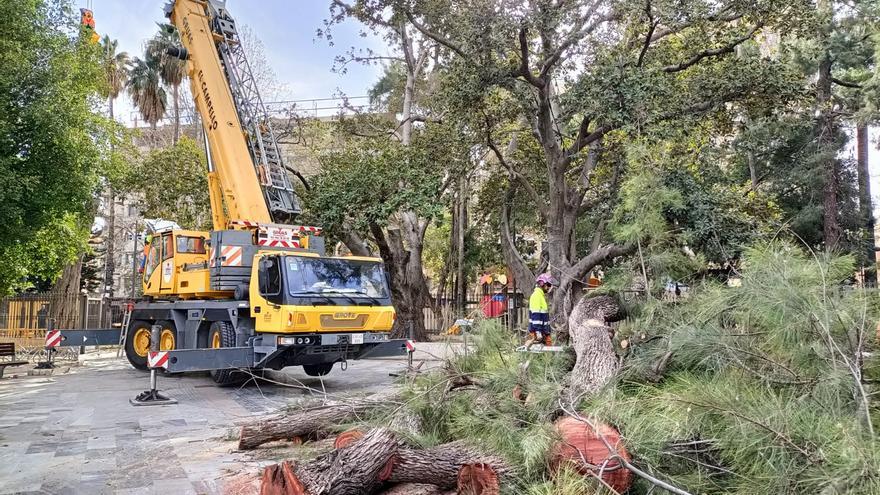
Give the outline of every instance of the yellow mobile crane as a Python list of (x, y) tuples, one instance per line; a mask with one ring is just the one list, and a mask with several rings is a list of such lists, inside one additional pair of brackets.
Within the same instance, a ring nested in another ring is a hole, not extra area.
[[(169, 50), (169, 55), (186, 60), (193, 98), (205, 126), (213, 231), (171, 230), (154, 235), (148, 249), (143, 276), (144, 300), (133, 305), (128, 326), (122, 330), (126, 357), (135, 368), (146, 369), (153, 325), (160, 325), (160, 350), (169, 350), (168, 371), (210, 370), (217, 384), (236, 383), (235, 370), (303, 366), (306, 373), (315, 377), (329, 373), (336, 362), (406, 353), (406, 341), (389, 339), (395, 316), (381, 259), (361, 257), (325, 257), (321, 228), (291, 224), (301, 211), (267, 112), (239, 40), (236, 24), (225, 7), (225, 0), (173, 0), (164, 11), (178, 29), (183, 46)], [(86, 331), (62, 331), (65, 345), (98, 344), (107, 334), (91, 334)]]

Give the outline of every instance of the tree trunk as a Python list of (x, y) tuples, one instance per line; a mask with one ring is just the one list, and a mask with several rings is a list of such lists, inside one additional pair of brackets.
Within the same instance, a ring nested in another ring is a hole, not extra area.
[(309, 408), (294, 412), (259, 419), (242, 426), (238, 448), (242, 450), (249, 450), (268, 442), (287, 439), (295, 437), (306, 437), (331, 431), (339, 424), (352, 420), (370, 409), (395, 400), (395, 395), (371, 400), (353, 401)]
[[(108, 184), (108, 206), (109, 210), (108, 221), (108, 231), (106, 235), (105, 267), (103, 280), (102, 297), (106, 294), (108, 298), (112, 298), (114, 293), (115, 257), (115, 234), (116, 230), (115, 199), (115, 192), (112, 184)], [(114, 112), (113, 97), (109, 98), (109, 112), (111, 121), (114, 121)], [(114, 146), (111, 140), (111, 153), (113, 152)]]
[[(421, 224), (413, 212), (402, 212), (401, 227), (391, 226), (384, 229), (374, 223), (370, 225), (371, 232), (379, 248), (379, 252), (387, 268), (392, 298), (397, 314), (397, 319), (392, 330), (392, 336), (396, 338), (409, 338), (421, 341), (428, 339), (425, 327), (423, 309), (431, 304), (430, 296), (422, 265), (422, 249), (425, 224)], [(408, 243), (404, 245), (404, 235)]]
[(172, 144), (176, 145), (179, 140), (180, 132), (180, 122), (179, 99), (179, 85), (173, 85), (173, 94), (174, 116), (174, 120), (173, 139)]
[(364, 495), (371, 494), (381, 481), (379, 475), (392, 459), (398, 449), (398, 441), (389, 430), (377, 429), (369, 432), (361, 439), (346, 448), (332, 451), (304, 464), (294, 465), (290, 460), (278, 465), (268, 466), (264, 472), (261, 494), (326, 495)]
[(109, 184), (108, 189), (108, 206), (109, 210), (107, 231), (105, 239), (106, 244), (105, 259), (104, 282), (103, 284), (102, 297), (112, 298), (114, 294), (115, 254), (115, 234), (116, 230), (115, 199), (115, 192), (113, 186)]
[(51, 311), (50, 316), (54, 319), (56, 328), (75, 328), (80, 322), (80, 297), (82, 262), (82, 255), (77, 260), (67, 265), (61, 275), (52, 288), (52, 300), (50, 304)]
[(869, 144), (868, 125), (861, 124), (856, 127), (857, 147), (857, 154), (860, 212), (862, 219), (862, 224), (865, 231), (864, 238), (864, 265), (867, 270), (867, 274), (871, 281), (876, 281), (875, 228), (870, 179), (869, 156), (868, 148)]
[(584, 298), (577, 304), (572, 312), (569, 323), (569, 329), (571, 333), (571, 342), (577, 357), (576, 362), (569, 379), (569, 397), (576, 398), (583, 394), (596, 392), (606, 385), (618, 371), (619, 361), (611, 340), (612, 330), (605, 323), (619, 318), (620, 308), (614, 299), (608, 296), (600, 296), (595, 298)]
[(414, 484), (399, 484), (381, 493), (380, 495), (444, 495), (445, 492), (435, 485), (427, 484)]
[(510, 204), (515, 194), (515, 187), (512, 183), (506, 192), (505, 199), (501, 206), (500, 231), (500, 241), (502, 253), (506, 265), (513, 275), (514, 281), (518, 289), (522, 291), (526, 298), (530, 295), (534, 288), (535, 284), (535, 275), (526, 264), (522, 255), (518, 252), (515, 242), (515, 234), (513, 231), (510, 218)]
[(394, 466), (388, 481), (395, 483), (426, 483), (435, 485), (443, 489), (452, 489), (457, 485), (459, 472), (462, 466), (472, 464), (483, 464), (490, 467), (500, 476), (510, 473), (510, 469), (501, 458), (487, 455), (462, 442), (458, 441), (423, 450), (401, 449), (395, 458)]
[(459, 179), (459, 186), (457, 206), (457, 213), (458, 219), (456, 237), (456, 283), (455, 296), (456, 294), (455, 306), (460, 315), (464, 316), (465, 305), (466, 301), (467, 283), (464, 264), (465, 246), (465, 235), (467, 228), (468, 221), (467, 216), (467, 190), (468, 186), (466, 176)]

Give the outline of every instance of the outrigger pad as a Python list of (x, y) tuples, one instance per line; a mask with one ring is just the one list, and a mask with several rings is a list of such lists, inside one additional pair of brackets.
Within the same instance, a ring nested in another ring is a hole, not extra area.
[(130, 403), (134, 406), (168, 405), (173, 404), (177, 404), (177, 400), (163, 395), (157, 390), (148, 390), (143, 392), (136, 397), (130, 400)]

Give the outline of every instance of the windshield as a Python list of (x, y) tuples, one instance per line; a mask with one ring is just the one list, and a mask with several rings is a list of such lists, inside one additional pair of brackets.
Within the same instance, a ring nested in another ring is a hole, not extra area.
[(341, 294), (345, 296), (384, 299), (389, 297), (383, 266), (380, 262), (352, 260), (287, 256), (286, 263), (289, 291), (292, 296), (303, 296), (319, 294), (328, 295)]

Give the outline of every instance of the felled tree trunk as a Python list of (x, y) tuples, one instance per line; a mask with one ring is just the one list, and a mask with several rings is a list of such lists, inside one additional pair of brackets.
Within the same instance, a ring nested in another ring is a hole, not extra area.
[(395, 458), (389, 481), (393, 483), (426, 483), (435, 485), (443, 489), (451, 489), (457, 486), (459, 476), (459, 470), (465, 465), (483, 465), (495, 472), (499, 479), (510, 471), (504, 460), (498, 457), (486, 455), (469, 446), (462, 442), (453, 442), (429, 449), (421, 450), (401, 449)]
[(435, 485), (427, 484), (411, 484), (399, 484), (380, 494), (381, 495), (443, 495), (446, 493)]
[(268, 442), (299, 437), (319, 436), (333, 430), (339, 424), (344, 423), (371, 409), (381, 405), (385, 402), (395, 400), (392, 398), (346, 402), (314, 407), (295, 412), (263, 418), (242, 426), (238, 448), (242, 450), (249, 450)]
[(379, 473), (387, 466), (398, 449), (398, 441), (388, 429), (376, 429), (369, 432), (362, 438), (345, 448), (332, 451), (306, 463), (294, 464), (289, 461), (269, 466), (264, 471), (260, 495), (363, 495), (372, 494), (380, 482)]
[(569, 318), (569, 330), (571, 338), (571, 344), (575, 351), (577, 358), (570, 375), (569, 392), (573, 398), (585, 393), (596, 392), (610, 381), (618, 370), (619, 361), (611, 340), (612, 331), (606, 322), (619, 320), (621, 310), (616, 301), (607, 295), (593, 298), (583, 298), (576, 304)]

